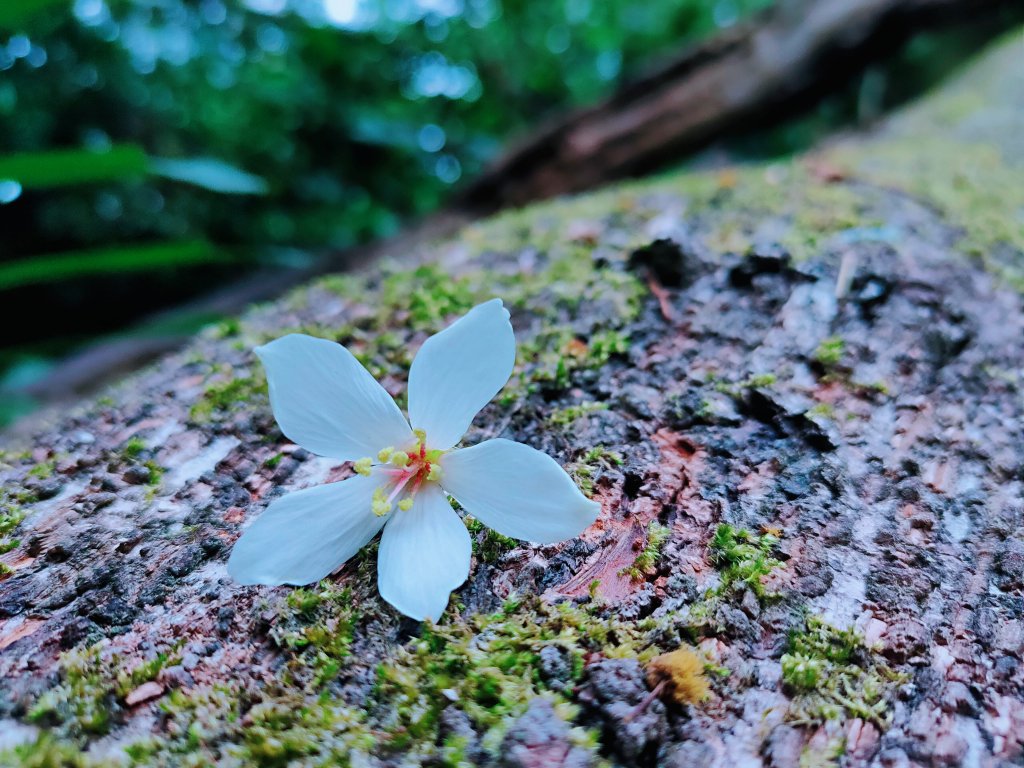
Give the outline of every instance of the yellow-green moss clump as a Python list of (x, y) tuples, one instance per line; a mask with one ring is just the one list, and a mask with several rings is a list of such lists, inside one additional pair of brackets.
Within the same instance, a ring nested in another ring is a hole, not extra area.
[[(127, 751), (135, 762), (149, 766), (202, 766), (225, 758), (244, 765), (283, 766), (296, 759), (312, 765), (352, 765), (371, 755), (393, 755), (413, 765), (432, 760), (441, 765), (459, 765), (464, 744), (457, 737), (441, 738), (441, 715), (449, 706), (464, 712), (481, 738), (481, 748), (495, 757), (507, 727), (537, 695), (548, 697), (566, 720), (575, 717), (570, 690), (583, 677), (585, 656), (630, 657), (647, 662), (660, 651), (653, 643), (654, 622), (624, 623), (570, 604), (551, 606), (536, 599), (508, 603), (500, 612), (463, 618), (454, 616), (438, 625), (424, 625), (421, 635), (379, 661), (370, 698), (347, 703), (334, 687), (362, 663), (349, 656), (354, 625), (361, 621), (348, 593), (326, 582), (315, 588), (295, 590), (282, 603), (272, 637), (288, 657), (282, 672), (258, 690), (241, 690), (231, 684), (181, 693), (174, 690), (160, 701), (165, 734), (132, 744)], [(541, 652), (551, 647), (566, 660), (564, 679), (547, 678), (542, 668)], [(597, 735), (575, 728), (572, 737), (580, 743), (594, 748)], [(96, 690), (109, 691), (109, 684), (92, 682)]]
[(648, 572), (654, 568), (661, 553), (662, 548), (668, 540), (671, 532), (670, 528), (652, 520), (647, 527), (645, 545), (631, 565), (621, 570), (620, 575), (627, 576), (637, 581), (642, 580)]
[[(27, 508), (37, 501), (36, 494), (30, 490), (9, 485), (0, 487), (0, 555), (6, 554), (19, 546), (21, 542), (15, 532), (31, 511)], [(29, 476), (38, 478), (49, 477), (54, 471), (55, 463), (51, 461), (38, 463), (28, 472)], [(0, 465), (10, 461), (31, 461), (30, 455), (13, 456), (6, 453), (0, 453)], [(0, 582), (15, 571), (5, 563), (0, 563)]]
[[(530, 699), (543, 693), (566, 705), (570, 700), (561, 692), (582, 678), (587, 653), (599, 653), (609, 657), (633, 657), (645, 660), (658, 653), (646, 635), (654, 628), (653, 623), (628, 624), (611, 618), (603, 619), (570, 604), (548, 605), (538, 600), (507, 604), (501, 612), (427, 628), (419, 639), (399, 651), (394, 661), (380, 665), (374, 697), (387, 713), (383, 724), (391, 733), (390, 746), (416, 750), (437, 740), (440, 713), (450, 705), (466, 713), (476, 729), (482, 734), (482, 746), (494, 755), (511, 720), (525, 709)], [(541, 653), (544, 648), (554, 648), (567, 659), (567, 679), (554, 686), (541, 675)]]
[(608, 450), (602, 446), (597, 446), (589, 449), (578, 459), (570, 464), (566, 468), (583, 493), (589, 497), (593, 496), (594, 490), (594, 474), (601, 470), (620, 466), (624, 463), (624, 459), (619, 453)]
[(519, 541), (499, 533), (489, 528), (471, 516), (466, 516), (464, 519), (467, 527), (473, 539), (473, 552), (482, 561), (489, 564), (496, 564), (503, 555), (520, 545)]
[(51, 735), (44, 732), (33, 742), (21, 745), (5, 751), (0, 751), (0, 765), (12, 765), (21, 768), (112, 768), (120, 764), (113, 761), (93, 759), (73, 745), (57, 741)]
[(738, 586), (749, 588), (759, 598), (767, 597), (763, 579), (775, 568), (781, 564), (772, 554), (779, 538), (771, 534), (756, 535), (743, 529), (738, 529), (723, 523), (717, 528), (709, 546), (711, 553), (711, 560), (720, 570), (722, 579), (721, 592), (727, 592)]
[(806, 618), (805, 628), (791, 635), (788, 652), (781, 658), (783, 682), (794, 697), (789, 712), (790, 719), (801, 724), (816, 724), (835, 719), (860, 718), (884, 728), (890, 722), (892, 701), (897, 686), (904, 678), (891, 669), (878, 654), (865, 646), (861, 637), (853, 629), (839, 630), (817, 617)]
[(120, 656), (108, 652), (103, 642), (80, 651), (71, 651), (63, 656), (60, 664), (61, 682), (43, 694), (29, 711), (28, 719), (74, 742), (84, 743), (86, 737), (106, 734), (124, 707), (124, 699), (134, 689), (146, 682), (154, 680), (164, 667), (177, 661), (173, 656), (176, 646), (172, 646), (127, 670)]
[(255, 397), (260, 396), (260, 402), (266, 402), (266, 380), (261, 368), (250, 375), (244, 374), (238, 375), (229, 365), (212, 371), (210, 382), (204, 390), (200, 399), (192, 407), (189, 414), (192, 421), (198, 423), (206, 423), (243, 405)]
[(26, 514), (18, 501), (8, 499), (6, 492), (0, 491), (0, 554), (8, 552), (19, 546), (20, 541), (13, 536), (15, 530), (24, 519)]

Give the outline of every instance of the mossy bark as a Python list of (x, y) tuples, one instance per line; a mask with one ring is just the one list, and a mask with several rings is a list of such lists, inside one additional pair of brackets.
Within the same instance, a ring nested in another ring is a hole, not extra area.
[[(957, 82), (868, 136), (854, 136), (793, 162), (663, 178), (503, 215), (400, 259), (318, 282), (205, 333), (189, 347), (47, 424), (36, 423), (0, 464), (0, 649), (0, 749), (0, 762), (35, 764), (260, 765), (552, 765), (1010, 765), (1024, 755), (1022, 600), (1024, 596), (1024, 309), (1021, 298), (1024, 124), (1019, 32)], [(401, 401), (410, 356), (424, 338), (473, 304), (496, 294), (509, 304), (520, 350), (516, 373), (503, 394), (481, 413), (466, 441), (504, 435), (550, 452), (603, 507), (601, 519), (578, 540), (546, 548), (505, 540), (468, 521), (476, 543), (472, 572), (436, 628), (404, 620), (376, 595), (373, 546), (324, 583), (302, 590), (239, 587), (224, 573), (225, 556), (243, 527), (284, 491), (345, 477), (351, 470), (290, 445), (275, 428), (253, 346), (296, 328), (346, 343)], [(648, 668), (650, 660), (683, 647), (701, 655), (707, 680), (689, 681), (693, 670)], [(673, 695), (710, 686), (708, 698)]]

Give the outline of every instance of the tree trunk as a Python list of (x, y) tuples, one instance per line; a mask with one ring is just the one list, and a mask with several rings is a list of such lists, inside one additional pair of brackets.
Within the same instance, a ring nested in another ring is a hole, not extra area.
[[(289, 765), (967, 765), (1019, 764), (1024, 750), (1024, 535), (1024, 420), (1021, 280), (1024, 110), (1019, 32), (953, 85), (870, 136), (853, 137), (795, 162), (665, 178), (506, 214), (398, 261), (318, 282), (201, 335), (187, 348), (47, 424), (36, 423), (2, 459), (0, 578), (0, 751), (2, 764)], [(552, 454), (602, 506), (601, 519), (578, 540), (544, 547), (503, 539), (473, 525), (474, 566), (437, 627), (404, 620), (377, 596), (373, 552), (358, 555), (327, 581), (308, 589), (242, 587), (229, 580), (223, 564), (239, 532), (283, 492), (345, 477), (351, 470), (288, 444), (273, 422), (253, 346), (297, 329), (346, 343), (393, 394), (401, 396), (412, 349), (466, 308), (497, 294), (507, 300), (519, 346), (518, 369), (503, 394), (479, 414), (466, 442), (502, 435)]]

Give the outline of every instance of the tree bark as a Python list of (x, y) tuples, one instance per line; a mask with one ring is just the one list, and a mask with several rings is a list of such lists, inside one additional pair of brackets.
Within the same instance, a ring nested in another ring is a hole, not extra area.
[[(394, 263), (320, 281), (199, 337), (187, 348), (28, 433), (0, 463), (0, 562), (0, 751), (0, 763), (88, 765), (131, 758), (144, 765), (628, 765), (1011, 765), (1024, 756), (1024, 623), (1024, 452), (1024, 307), (1021, 295), (1023, 112), (1019, 32), (953, 85), (870, 136), (858, 136), (789, 163), (666, 178), (497, 217)], [(480, 413), (466, 441), (506, 436), (548, 451), (603, 506), (599, 521), (577, 540), (544, 547), (504, 540), (475, 527), (472, 572), (436, 628), (405, 620), (377, 596), (373, 553), (358, 556), (312, 590), (242, 587), (229, 580), (223, 564), (239, 532), (283, 492), (343, 478), (352, 470), (293, 446), (276, 429), (251, 347), (295, 329), (337, 339), (359, 354), (390, 391), (401, 397), (411, 350), (470, 305), (496, 295), (506, 298), (519, 344), (519, 364), (504, 394)]]

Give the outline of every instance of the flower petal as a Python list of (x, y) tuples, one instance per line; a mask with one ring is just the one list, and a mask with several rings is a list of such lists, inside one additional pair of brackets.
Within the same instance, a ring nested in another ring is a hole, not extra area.
[(430, 448), (446, 450), (456, 444), (468, 428), (473, 418), (503, 387), (511, 374), (515, 360), (515, 341), (508, 313), (500, 299), (494, 299), (476, 307), (446, 329), (427, 339), (415, 357), (409, 374), (408, 397), (410, 420), (414, 428), (425, 430)]
[(375, 456), (383, 447), (408, 445), (414, 437), (402, 413), (391, 397), (345, 347), (328, 340), (300, 334), (290, 334), (275, 340), (255, 350), (266, 368), (271, 404), (279, 426), (288, 439), (316, 454), (344, 460), (353, 460), (367, 456)]
[(371, 510), (372, 495), (381, 482), (380, 478), (356, 476), (348, 479), (291, 493), (273, 502), (245, 531), (232, 550), (227, 567), (229, 575), (241, 584), (308, 584), (326, 577), (370, 541), (387, 519), (373, 514)]
[(575, 537), (595, 521), (601, 505), (584, 497), (567, 473), (549, 456), (521, 443), (503, 439), (493, 439), (469, 448), (457, 450), (441, 458), (443, 487), (471, 514), (492, 529), (507, 536), (539, 543), (551, 543)]
[(447, 605), (452, 591), (465, 581), (468, 575), (471, 555), (471, 540), (463, 522), (451, 507), (443, 491), (433, 483), (425, 486), (416, 494), (411, 510), (393, 512), (382, 536), (378, 558), (378, 585), (381, 596), (404, 614), (418, 620), (429, 618), (437, 622)]

